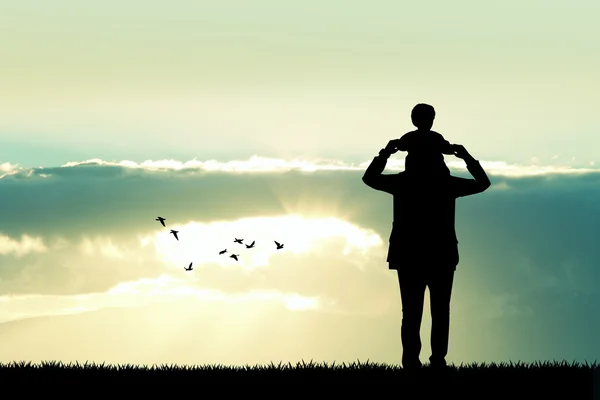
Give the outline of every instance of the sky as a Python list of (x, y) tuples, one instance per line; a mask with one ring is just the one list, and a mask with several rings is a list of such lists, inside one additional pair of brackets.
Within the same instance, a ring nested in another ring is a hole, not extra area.
[[(600, 124), (593, 114), (600, 102), (600, 27), (593, 22), (600, 5), (591, 1), (506, 1), (488, 6), (475, 1), (402, 3), (382, 0), (350, 4), (340, 1), (193, 1), (145, 2), (129, 0), (96, 2), (0, 1), (0, 197), (0, 362), (53, 360), (153, 364), (254, 364), (305, 360), (347, 362), (358, 360), (397, 364), (401, 361), (400, 327), (402, 314), (397, 278), (385, 262), (392, 219), (392, 196), (370, 189), (360, 180), (367, 165), (387, 142), (411, 130), (410, 110), (421, 101), (436, 107), (435, 129), (452, 143), (463, 144), (487, 172), (493, 185), (484, 193), (456, 200), (456, 224), (460, 255), (452, 294), (449, 363), (551, 360), (595, 361), (598, 357), (600, 294), (597, 283), (600, 200)], [(429, 356), (430, 313), (427, 294), (422, 329), (422, 362)], [(444, 157), (454, 176), (469, 177), (462, 159)], [(385, 174), (402, 171), (405, 153), (397, 153), (389, 160)], [(234, 237), (257, 243), (252, 250), (233, 242)], [(168, 230), (179, 230), (179, 242)], [(165, 217), (166, 228), (154, 219)], [(193, 261), (194, 271), (183, 271)]]

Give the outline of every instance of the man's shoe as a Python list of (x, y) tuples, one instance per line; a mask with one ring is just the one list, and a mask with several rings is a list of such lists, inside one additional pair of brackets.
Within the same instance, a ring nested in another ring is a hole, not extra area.
[(402, 365), (404, 370), (408, 370), (412, 371), (421, 369), (422, 368), (422, 364), (418, 359), (417, 361), (409, 362), (403, 362)]
[(442, 369), (447, 367), (447, 363), (445, 359), (446, 358), (436, 358), (432, 356), (429, 359), (430, 363), (430, 367), (435, 368), (442, 368)]
[(445, 362), (432, 362), (429, 364), (429, 368), (432, 370), (439, 371), (443, 371), (449, 368)]

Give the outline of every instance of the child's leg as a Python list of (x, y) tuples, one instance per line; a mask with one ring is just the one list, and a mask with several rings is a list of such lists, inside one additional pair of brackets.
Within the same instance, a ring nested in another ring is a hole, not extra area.
[(438, 155), (434, 157), (436, 158), (430, 160), (430, 168), (434, 171), (432, 171), (434, 175), (439, 175), (443, 176), (450, 175), (450, 171), (444, 160), (444, 159), (443, 155), (438, 153)]
[(409, 153), (405, 159), (405, 171), (412, 173), (421, 173), (427, 175), (431, 174), (436, 175), (441, 175), (443, 176), (450, 175), (450, 171), (444, 160), (443, 155), (439, 154), (435, 155), (430, 154), (426, 155), (422, 154), (413, 154)]

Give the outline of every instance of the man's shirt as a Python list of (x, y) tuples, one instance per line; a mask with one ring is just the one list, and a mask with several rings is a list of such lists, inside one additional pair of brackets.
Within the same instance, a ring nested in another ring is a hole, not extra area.
[(473, 159), (466, 160), (468, 170), (475, 179), (468, 179), (449, 175), (433, 177), (420, 176), (403, 171), (397, 174), (382, 174), (387, 162), (386, 157), (376, 156), (365, 172), (362, 180), (370, 187), (393, 195), (393, 222), (387, 259), (391, 270), (407, 264), (444, 264), (441, 268), (451, 268), (455, 270), (459, 260), (458, 253), (458, 241), (455, 229), (455, 198), (473, 195), (484, 191), (492, 184), (477, 160)]

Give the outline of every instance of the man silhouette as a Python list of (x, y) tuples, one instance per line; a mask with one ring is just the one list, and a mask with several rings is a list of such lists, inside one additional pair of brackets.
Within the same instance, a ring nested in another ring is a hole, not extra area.
[(387, 260), (390, 269), (397, 271), (401, 295), (402, 311), (401, 339), (403, 348), (402, 361), (403, 368), (410, 369), (422, 367), (419, 357), (421, 349), (420, 329), (423, 311), (425, 288), (429, 287), (432, 322), (430, 366), (435, 367), (445, 367), (448, 349), (451, 294), (454, 274), (459, 261), (458, 242), (455, 230), (455, 202), (456, 198), (483, 192), (492, 184), (477, 160), (472, 157), (462, 145), (453, 145), (455, 156), (464, 160), (468, 170), (475, 179), (470, 179), (424, 172), (416, 174), (405, 171), (395, 174), (382, 174), (388, 158), (397, 151), (397, 139), (389, 142), (372, 161), (364, 173), (363, 182), (370, 187), (393, 195), (393, 221)]

